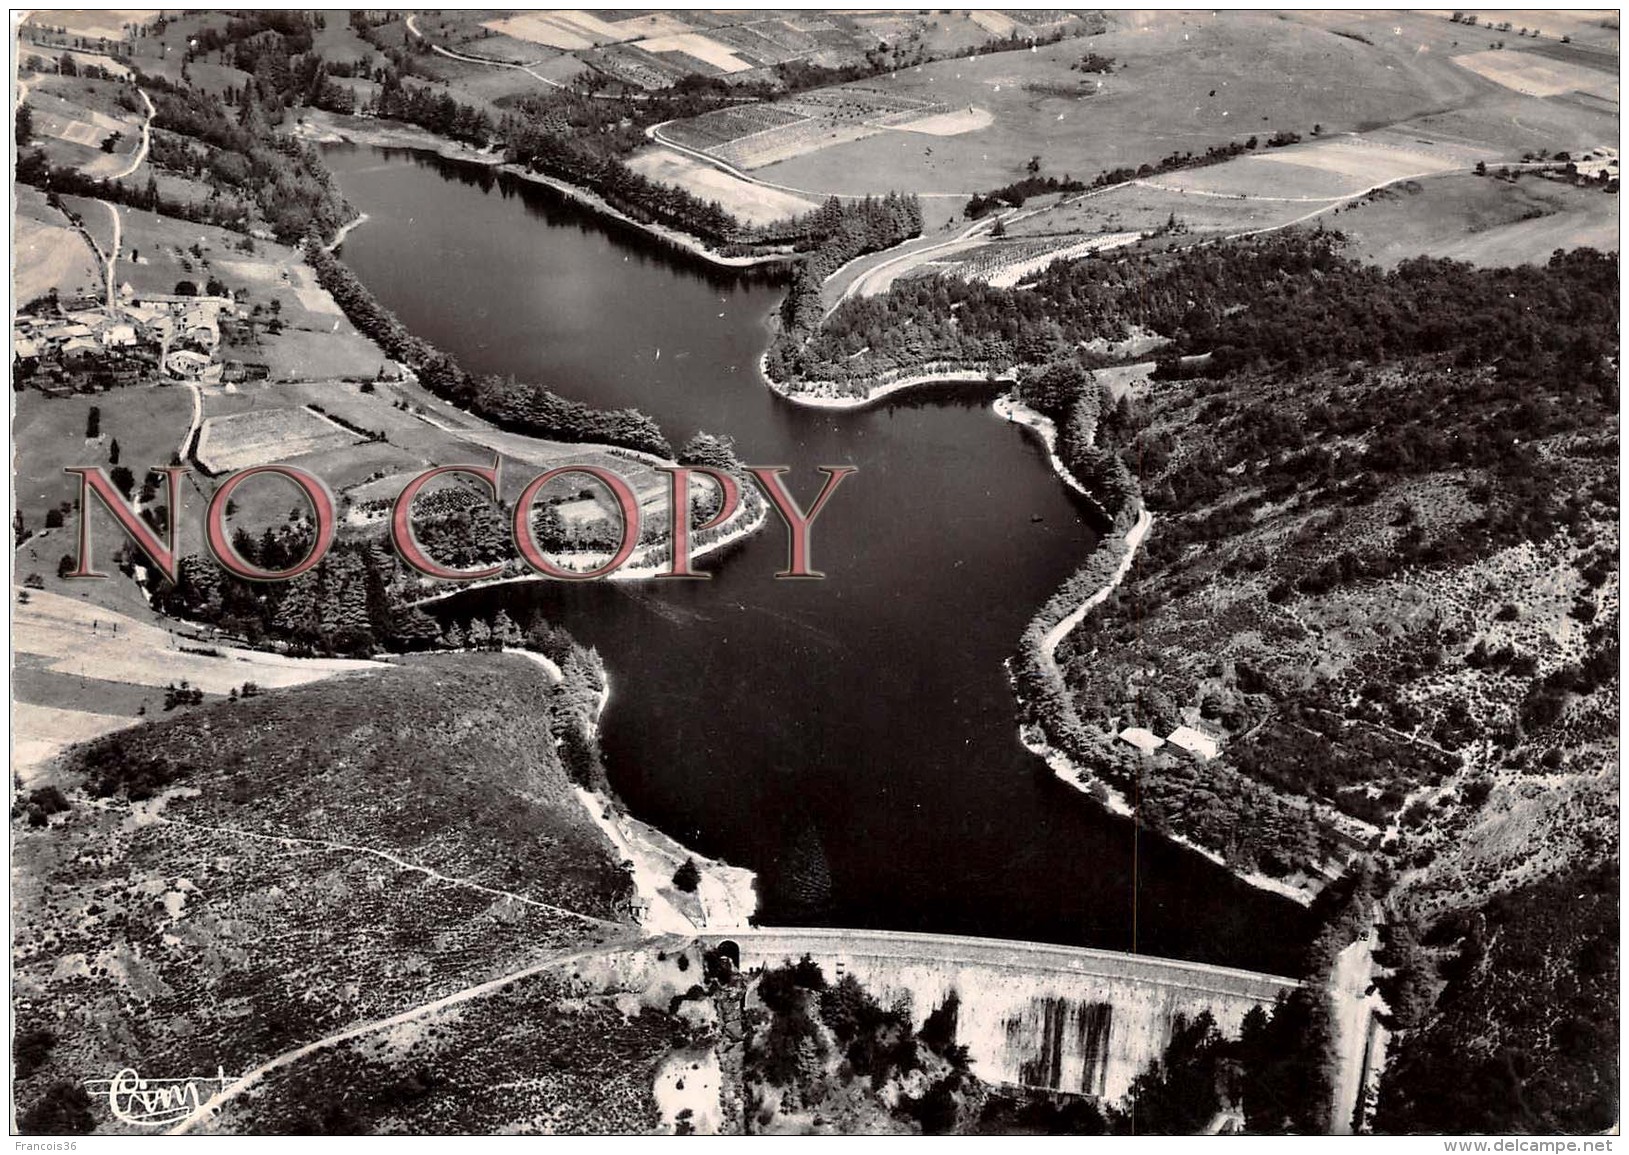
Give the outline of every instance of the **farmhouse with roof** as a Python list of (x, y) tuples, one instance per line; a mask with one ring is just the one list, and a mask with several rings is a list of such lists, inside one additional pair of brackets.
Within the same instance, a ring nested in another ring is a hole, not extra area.
[(1165, 745), (1165, 740), (1159, 737), (1149, 730), (1142, 727), (1129, 727), (1119, 732), (1118, 737), (1145, 754), (1151, 754)]
[(1216, 739), (1201, 731), (1183, 724), (1169, 733), (1165, 739), (1170, 744), (1186, 751), (1194, 757), (1202, 761), (1207, 761), (1218, 756), (1221, 747)]

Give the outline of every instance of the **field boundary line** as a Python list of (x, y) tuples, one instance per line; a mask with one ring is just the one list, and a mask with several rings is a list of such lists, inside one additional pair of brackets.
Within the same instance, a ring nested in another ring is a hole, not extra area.
[(405, 19), (405, 27), (415, 37), (423, 41), (437, 54), (459, 61), (522, 71), (543, 83), (559, 89), (566, 89), (566, 85), (536, 73), (527, 65), (461, 54), (435, 43), (416, 26), (416, 14), (409, 14)]
[(348, 437), (360, 441), (366, 439), (354, 429), (346, 427), (326, 413), (315, 408), (308, 403), (301, 406), (310, 415), (318, 418), (344, 434)]
[[(654, 143), (666, 147), (709, 165), (729, 175), (756, 185), (821, 201), (835, 197), (840, 200), (860, 201), (870, 197), (880, 197), (886, 194), (874, 193), (855, 194), (802, 189), (763, 180), (753, 176), (720, 158), (674, 141), (661, 133), (661, 129), (674, 121), (666, 121), (646, 128), (646, 136)], [(912, 192), (906, 195), (913, 195), (921, 199), (967, 199), (976, 194), (964, 192)]]

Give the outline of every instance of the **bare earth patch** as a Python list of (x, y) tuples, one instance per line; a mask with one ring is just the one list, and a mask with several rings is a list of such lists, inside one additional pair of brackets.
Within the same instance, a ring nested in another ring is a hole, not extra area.
[(1539, 57), (1532, 54), (1491, 50), (1453, 57), (1455, 63), (1498, 84), (1528, 96), (1547, 97), (1573, 92), (1582, 92), (1616, 102), (1619, 98), (1619, 86), (1615, 78), (1581, 65)]
[(898, 130), (935, 136), (954, 136), (988, 127), (994, 123), (994, 116), (987, 109), (971, 107), (965, 109), (937, 114), (896, 126)]
[(817, 206), (815, 202), (795, 194), (754, 184), (729, 175), (704, 163), (661, 149), (649, 149), (638, 154), (630, 161), (630, 167), (653, 180), (676, 185), (706, 200), (716, 200), (732, 215), (751, 224), (763, 224), (808, 212)]
[(702, 61), (727, 74), (750, 70), (752, 66), (738, 57), (726, 46), (697, 33), (683, 34), (649, 38), (638, 42), (635, 46), (653, 53), (680, 53)]
[(541, 13), (529, 13), (505, 19), (488, 22), (484, 26), (503, 35), (530, 42), (567, 50), (579, 50), (622, 39), (615, 27), (581, 11), (560, 11)]

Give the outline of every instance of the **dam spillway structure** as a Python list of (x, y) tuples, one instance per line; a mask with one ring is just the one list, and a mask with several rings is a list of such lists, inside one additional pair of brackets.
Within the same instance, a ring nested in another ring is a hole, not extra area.
[(908, 1007), (915, 1029), (937, 1012), (957, 1045), (967, 1046), (975, 1073), (986, 1081), (1089, 1096), (1113, 1102), (1122, 1098), (1135, 1078), (1162, 1056), (1178, 1023), (1208, 1011), (1224, 1034), (1236, 1036), (1250, 1008), (1268, 1007), (1303, 984), (1292, 978), (1147, 956), (1042, 944), (954, 936), (826, 928), (756, 928), (702, 936), (707, 945), (724, 948), (745, 971), (810, 957), (832, 982), (851, 974), (882, 1004)]

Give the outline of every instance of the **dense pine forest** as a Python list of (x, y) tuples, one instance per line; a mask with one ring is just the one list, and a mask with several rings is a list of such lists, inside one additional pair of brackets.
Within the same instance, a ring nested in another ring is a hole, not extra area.
[[(887, 294), (846, 299), (801, 346), (785, 349), (785, 367), (799, 378), (853, 382), (858, 386), (880, 375), (930, 362), (957, 362), (999, 369), (1051, 362), (1098, 338), (1121, 339), (1138, 327), (1172, 339), (1166, 356), (1210, 354), (1206, 375), (1219, 376), (1252, 365), (1274, 365), (1291, 372), (1356, 359), (1377, 361), (1422, 354), (1460, 365), (1498, 363), (1501, 379), (1514, 383), (1555, 373), (1578, 375), (1579, 393), (1615, 392), (1615, 381), (1601, 359), (1613, 349), (1608, 309), (1615, 298), (1617, 258), (1586, 249), (1558, 255), (1548, 266), (1485, 270), (1447, 260), (1423, 258), (1406, 261), (1389, 272), (1341, 256), (1339, 233), (1287, 232), (1267, 237), (1160, 253), (1094, 256), (1054, 264), (1023, 289), (995, 289), (981, 282), (939, 277), (898, 282)], [(1590, 404), (1615, 405), (1615, 397), (1597, 397)]]

